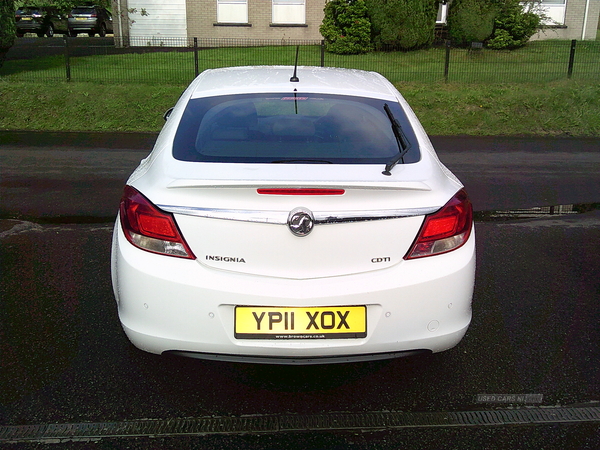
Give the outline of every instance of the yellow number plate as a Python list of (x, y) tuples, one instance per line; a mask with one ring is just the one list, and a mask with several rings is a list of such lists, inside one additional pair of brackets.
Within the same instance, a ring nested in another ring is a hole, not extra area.
[(366, 306), (320, 307), (301, 308), (291, 307), (258, 307), (236, 306), (235, 311), (235, 337), (239, 339), (324, 339), (363, 338), (367, 336), (366, 315)]

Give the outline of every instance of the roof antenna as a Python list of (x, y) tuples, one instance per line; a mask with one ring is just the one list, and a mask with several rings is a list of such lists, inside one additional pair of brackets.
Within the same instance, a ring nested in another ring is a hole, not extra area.
[(294, 70), (293, 76), (290, 78), (290, 82), (299, 82), (299, 78), (297, 76), (298, 55), (299, 53), (299, 44), (296, 49), (295, 65)]

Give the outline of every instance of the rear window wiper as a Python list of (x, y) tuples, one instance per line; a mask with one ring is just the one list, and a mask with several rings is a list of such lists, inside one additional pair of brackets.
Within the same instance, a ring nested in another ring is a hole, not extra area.
[(411, 145), (405, 135), (400, 124), (394, 116), (392, 112), (387, 103), (384, 105), (384, 109), (391, 123), (392, 129), (398, 145), (399, 149), (399, 154), (397, 155), (385, 165), (385, 170), (381, 173), (387, 176), (391, 175), (391, 170), (398, 162), (402, 161), (404, 164), (404, 157), (411, 147)]

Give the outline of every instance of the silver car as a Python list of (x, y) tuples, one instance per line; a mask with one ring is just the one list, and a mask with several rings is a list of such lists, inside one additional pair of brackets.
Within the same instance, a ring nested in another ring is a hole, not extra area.
[(71, 36), (75, 36), (79, 33), (87, 33), (91, 38), (97, 34), (101, 37), (105, 37), (107, 33), (113, 33), (113, 21), (111, 13), (104, 8), (97, 6), (79, 6), (71, 10), (68, 19), (68, 27)]

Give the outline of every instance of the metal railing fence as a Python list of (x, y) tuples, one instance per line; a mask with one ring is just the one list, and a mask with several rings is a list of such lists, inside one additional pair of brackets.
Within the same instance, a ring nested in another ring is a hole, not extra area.
[(187, 84), (199, 73), (209, 68), (250, 65), (294, 65), (296, 47), (300, 47), (298, 64), (303, 65), (362, 69), (379, 72), (395, 83), (414, 82), (449, 82), (482, 83), (531, 82), (541, 83), (570, 78), (583, 81), (600, 81), (600, 41), (535, 41), (520, 49), (507, 51), (492, 50), (484, 48), (454, 48), (448, 45), (407, 52), (390, 48), (361, 55), (338, 55), (326, 52), (323, 41), (221, 39), (173, 38), (130, 38), (126, 41), (118, 38), (68, 38), (63, 39), (21, 38), (9, 52), (0, 73), (0, 77), (9, 81), (74, 81), (104, 83), (144, 83)]

